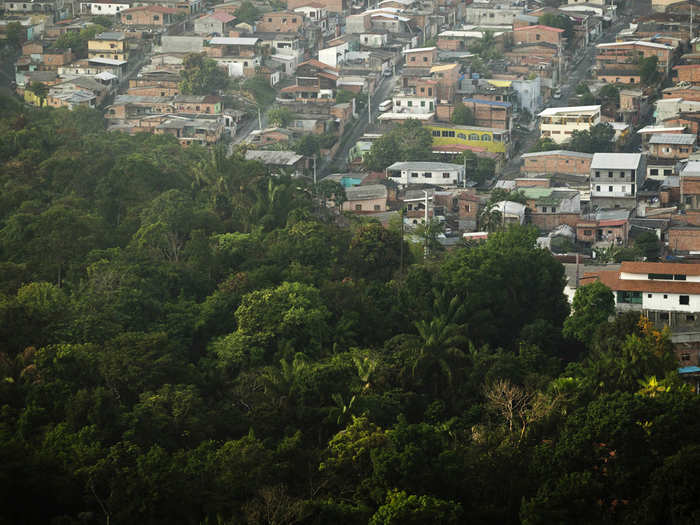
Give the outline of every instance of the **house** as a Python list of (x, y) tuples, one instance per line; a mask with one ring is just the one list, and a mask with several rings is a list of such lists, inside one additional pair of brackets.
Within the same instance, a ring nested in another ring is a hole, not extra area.
[(630, 226), (629, 219), (627, 215), (623, 217), (613, 218), (608, 218), (597, 216), (593, 219), (581, 220), (576, 223), (576, 236), (577, 242), (590, 246), (599, 246), (622, 245), (626, 244), (629, 236)]
[(96, 58), (109, 59), (121, 61), (128, 61), (128, 56), (129, 52), (125, 34), (122, 32), (104, 32), (97, 35), (92, 39), (88, 41), (88, 58), (92, 59)]
[(346, 188), (345, 191), (347, 200), (344, 202), (342, 207), (343, 211), (352, 211), (358, 213), (370, 213), (387, 211), (388, 207), (387, 203), (388, 195), (387, 186), (380, 184), (369, 184), (350, 187)]
[(591, 162), (593, 158), (593, 154), (583, 153), (564, 150), (554, 150), (552, 151), (547, 151), (528, 153), (522, 154), (523, 163), (521, 167), (521, 172), (529, 177), (536, 177), (544, 175), (561, 174), (589, 176)]
[(120, 12), (128, 9), (131, 7), (131, 3), (122, 1), (122, 2), (115, 0), (92, 0), (88, 2), (80, 2), (80, 14), (97, 16), (100, 15), (111, 16), (119, 14)]
[(337, 68), (330, 66), (314, 59), (302, 63), (297, 68), (295, 80), (295, 84), (281, 89), (279, 93), (278, 101), (283, 103), (291, 101), (304, 102), (334, 102), (337, 85), (340, 76)]
[(173, 24), (181, 14), (181, 11), (175, 8), (159, 6), (159, 5), (135, 7), (121, 11), (119, 14), (120, 23), (129, 26), (158, 27), (164, 27)]
[(236, 17), (232, 15), (220, 11), (209, 14), (206, 14), (194, 20), (194, 33), (205, 35), (216, 34), (222, 36), (227, 34), (233, 28)]
[(130, 78), (129, 83), (128, 94), (132, 95), (149, 96), (159, 96), (163, 97), (170, 96), (175, 96), (179, 94), (179, 85), (181, 80), (180, 76), (176, 73), (168, 71), (155, 71), (151, 72), (140, 73), (136, 78)]
[(293, 134), (290, 130), (274, 127), (276, 128), (270, 128), (257, 130), (253, 130), (248, 137), (247, 142), (257, 145), (263, 145), (274, 144), (284, 142), (288, 142), (293, 139)]
[(515, 44), (534, 44), (544, 42), (561, 47), (565, 46), (566, 42), (563, 29), (556, 28), (543, 25), (534, 25), (515, 28), (513, 31), (513, 40)]
[(462, 165), (434, 162), (397, 162), (386, 168), (387, 177), (401, 185), (405, 186), (411, 184), (427, 184), (443, 186), (455, 186), (461, 183), (464, 179), (464, 169)]
[(292, 32), (301, 33), (304, 28), (304, 17), (303, 13), (299, 13), (292, 11), (267, 12), (256, 22), (255, 27), (256, 32), (283, 32), (287, 33)]
[(688, 64), (684, 65), (677, 65), (673, 67), (676, 77), (676, 82), (681, 83), (686, 82), (694, 86), (700, 84), (700, 64)]
[(328, 10), (322, 3), (316, 2), (310, 2), (305, 5), (299, 6), (293, 9), (294, 12), (302, 15), (312, 22), (319, 25), (324, 32), (328, 29)]
[(692, 215), (700, 213), (700, 161), (689, 161), (680, 173), (680, 196), (681, 204), (685, 206), (686, 215)]
[(494, 204), (492, 210), (500, 212), (502, 221), (504, 225), (513, 224), (524, 224), (525, 220), (527, 207), (523, 204), (511, 201), (501, 201)]
[(509, 102), (484, 100), (476, 98), (464, 98), (462, 102), (472, 113), (474, 117), (474, 122), (476, 126), (487, 127), (497, 129), (510, 130), (512, 121), (512, 104)]
[(420, 96), (409, 94), (397, 94), (392, 99), (393, 103), (393, 107), (392, 111), (396, 113), (419, 114), (434, 114), (435, 110), (435, 106), (437, 101), (435, 97), (425, 96)]
[[(673, 333), (697, 331), (700, 311), (700, 264), (637, 262), (624, 261), (618, 270), (601, 271), (585, 275), (581, 280), (581, 286), (598, 280), (612, 290), (617, 311), (637, 311), (644, 315), (658, 327), (668, 326)], [(679, 355), (682, 363), (690, 360), (689, 356)]]
[(637, 193), (645, 178), (646, 173), (644, 156), (640, 154), (624, 153), (595, 153), (591, 163), (590, 174), (591, 204), (600, 208), (619, 208), (632, 209), (636, 208)]
[(405, 67), (410, 68), (416, 67), (425, 68), (431, 68), (436, 62), (437, 64), (438, 52), (437, 47), (428, 47), (424, 48), (417, 48), (405, 50), (403, 52), (405, 63)]
[(168, 134), (176, 137), (182, 146), (188, 146), (195, 143), (205, 146), (211, 146), (220, 142), (222, 138), (225, 126), (223, 118), (208, 119), (187, 117), (180, 115), (169, 115), (154, 129), (154, 134)]
[(607, 69), (619, 69), (626, 65), (630, 64), (640, 58), (648, 58), (653, 56), (658, 59), (657, 68), (659, 71), (667, 75), (670, 71), (671, 64), (674, 51), (674, 47), (668, 45), (655, 42), (637, 40), (633, 41), (614, 42), (597, 44), (596, 69), (603, 72)]
[(275, 172), (291, 172), (295, 175), (299, 175), (303, 174), (304, 164), (304, 156), (296, 154), (294, 151), (282, 150), (248, 150), (245, 154), (245, 160), (261, 162), (269, 169)]
[(433, 141), (433, 146), (448, 146), (455, 147), (464, 146), (468, 149), (477, 153), (482, 152), (497, 153), (507, 157), (511, 148), (510, 132), (507, 130), (499, 130), (476, 126), (465, 126), (439, 122), (431, 122), (423, 124), (431, 133)]
[(694, 152), (697, 141), (697, 135), (693, 134), (653, 134), (649, 141), (649, 152), (651, 156), (662, 158), (675, 160), (687, 158)]
[(540, 118), (540, 128), (541, 136), (550, 138), (555, 142), (560, 144), (568, 141), (571, 137), (573, 131), (588, 131), (593, 126), (601, 122), (601, 105), (592, 105), (590, 106), (558, 107), (547, 108), (538, 115)]
[(437, 214), (452, 218), (456, 218), (459, 230), (465, 230), (474, 231), (477, 226), (477, 222), (481, 205), (481, 200), (476, 194), (474, 190), (454, 190), (450, 191), (434, 191), (433, 197), (434, 208)]

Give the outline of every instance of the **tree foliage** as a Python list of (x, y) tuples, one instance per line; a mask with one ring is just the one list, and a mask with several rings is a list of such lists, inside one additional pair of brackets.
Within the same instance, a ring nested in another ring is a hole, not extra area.
[(418, 120), (410, 119), (405, 122), (393, 128), (379, 139), (373, 142), (371, 149), (364, 158), (364, 163), (367, 168), (373, 171), (381, 171), (393, 163), (401, 161), (424, 160), (432, 157), (432, 138), (430, 133)]
[[(564, 269), (549, 252), (536, 247), (536, 229), (498, 224), (485, 242), (415, 257), (399, 228), (385, 228), (374, 220), (335, 215), (318, 204), (339, 196), (340, 186), (269, 175), (263, 166), (221, 149), (182, 148), (173, 137), (106, 132), (101, 116), (92, 110), (38, 109), (0, 98), (0, 445), (0, 521), (11, 523), (379, 523), (692, 523), (698, 515), (696, 472), (699, 399), (679, 377), (669, 333), (634, 311), (609, 320), (611, 293), (599, 284), (579, 288), (569, 317)], [(411, 123), (393, 135), (395, 143), (425, 146)], [(491, 201), (523, 197), (493, 191)]]
[(458, 125), (474, 125), (474, 117), (473, 113), (467, 106), (460, 102), (455, 105), (455, 107), (451, 117), (451, 122)]
[(228, 78), (226, 72), (221, 68), (217, 64), (214, 60), (207, 58), (205, 54), (190, 53), (185, 56), (183, 63), (183, 69), (181, 73), (180, 89), (183, 94), (196, 95), (211, 95), (218, 94), (228, 86)]

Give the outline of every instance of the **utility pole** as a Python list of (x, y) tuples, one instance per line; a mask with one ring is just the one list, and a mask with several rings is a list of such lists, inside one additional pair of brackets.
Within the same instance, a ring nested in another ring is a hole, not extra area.
[(368, 125), (372, 125), (372, 117), (371, 98), (371, 88), (368, 87)]
[(690, 7), (691, 11), (690, 12), (690, 37), (691, 45), (692, 47), (693, 33), (693, 5), (691, 2)]
[(314, 188), (316, 188), (317, 182), (317, 155), (314, 155), (313, 159), (314, 161), (313, 176)]
[(405, 207), (402, 207), (400, 212), (401, 224), (401, 230), (400, 259), (400, 275), (403, 275), (404, 261), (404, 217), (406, 209)]
[(262, 124), (261, 111), (259, 105), (258, 108), (258, 113), (259, 129), (262, 129)]

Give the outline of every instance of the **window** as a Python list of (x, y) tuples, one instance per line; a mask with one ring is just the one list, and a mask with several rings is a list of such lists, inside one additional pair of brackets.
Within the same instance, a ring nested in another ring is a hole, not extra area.
[(428, 57), (423, 56), (425, 57), (423, 57), (423, 62), (428, 62)]
[(424, 178), (432, 178), (432, 173), (430, 172), (424, 172), (423, 175)]
[(486, 142), (491, 141), (491, 139), (490, 135), (486, 134), (484, 134), (481, 136), (481, 140)]
[(600, 171), (596, 171), (595, 174), (595, 176), (599, 178), (600, 176)]
[(159, 21), (160, 19), (159, 15), (154, 15), (153, 18), (154, 21)]
[(670, 176), (671, 174), (672, 176), (673, 171), (670, 169), (664, 169), (664, 175)]
[(650, 169), (650, 174), (653, 175), (658, 175), (658, 168), (654, 168)]
[(432, 88), (428, 88), (428, 95), (431, 96), (432, 96)]
[(432, 136), (435, 137), (439, 137), (440, 135), (440, 131), (436, 130), (433, 130), (432, 132)]
[(690, 354), (686, 352), (682, 353), (681, 352), (680, 358), (681, 362), (686, 362), (690, 361)]
[(679, 298), (679, 304), (682, 305), (689, 305), (689, 296), (687, 295), (680, 295)]
[(686, 317), (686, 321), (694, 322), (695, 320), (695, 314), (687, 314)]
[(601, 191), (601, 186), (597, 185), (596, 187), (596, 191)]
[(381, 206), (379, 205), (374, 205), (374, 211), (381, 211)]
[(412, 172), (411, 175), (412, 178), (416, 178), (418, 177), (418, 173)]
[(467, 139), (467, 136), (466, 135), (462, 133), (458, 133), (457, 136), (459, 138), (465, 140)]
[(534, 35), (536, 36), (536, 40), (539, 41), (541, 39), (541, 35), (539, 34)]
[(469, 136), (469, 140), (475, 141), (479, 141), (479, 135), (475, 134), (470, 134)]
[(583, 234), (586, 236), (591, 236), (592, 234), (592, 230), (590, 229), (584, 229)]
[(412, 107), (413, 105), (412, 101), (409, 100), (407, 103), (408, 108), (409, 107)]
[(356, 204), (355, 206), (355, 210), (358, 211), (362, 211), (362, 205), (360, 204)]
[(445, 130), (443, 130), (442, 133), (442, 137), (447, 137), (449, 136), (449, 132)]
[(664, 294), (663, 297), (664, 299), (668, 299), (668, 295), (666, 294)]
[(272, 18), (268, 18), (268, 22), (272, 22)]
[(415, 56), (411, 56), (410, 58), (412, 59), (409, 61), (414, 62), (415, 62), (416, 58)]
[(648, 294), (647, 295), (648, 298), (652, 298), (652, 294), (650, 293)]
[(132, 16), (131, 14), (127, 14), (126, 17), (127, 20), (132, 20)]
[(609, 186), (609, 190), (607, 191), (612, 192), (613, 190), (613, 186)]
[(636, 304), (642, 304), (642, 297), (641, 292), (617, 291), (617, 303)]
[(425, 88), (423, 87), (420, 88), (420, 93), (424, 93), (425, 92)]
[(547, 212), (547, 207), (542, 207), (542, 212), (545, 213)]
[(671, 274), (648, 273), (648, 279), (651, 280), (673, 280), (673, 275)]
[(450, 177), (450, 173), (448, 172), (443, 172), (443, 179), (449, 179)]
[(449, 136), (450, 137), (455, 137), (455, 131), (450, 131), (448, 132)]
[(611, 178), (613, 177), (613, 172), (608, 172), (608, 177)]
[(659, 312), (659, 320), (663, 320), (667, 321), (669, 319), (669, 315), (668, 312)]
[(297, 19), (296, 18), (292, 18), (292, 23), (297, 23)]
[(287, 18), (283, 18), (282, 21), (282, 23), (286, 24), (287, 22)]
[(396, 100), (395, 106), (396, 105), (397, 107), (401, 106), (401, 102), (400, 100)]
[(552, 207), (551, 210), (552, 213), (555, 213), (556, 211), (556, 207)]
[(674, 274), (674, 275), (673, 279), (679, 281), (685, 281), (686, 279), (686, 275), (684, 274)]
[(421, 101), (420, 104), (421, 107), (425, 107), (425, 101)]

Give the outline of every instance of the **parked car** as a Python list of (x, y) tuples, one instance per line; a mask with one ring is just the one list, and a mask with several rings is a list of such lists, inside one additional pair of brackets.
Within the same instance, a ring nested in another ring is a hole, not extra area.
[(562, 96), (561, 90), (559, 89), (557, 89), (552, 96), (555, 99), (560, 99)]

